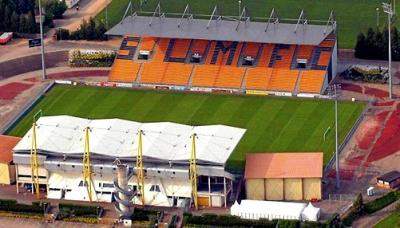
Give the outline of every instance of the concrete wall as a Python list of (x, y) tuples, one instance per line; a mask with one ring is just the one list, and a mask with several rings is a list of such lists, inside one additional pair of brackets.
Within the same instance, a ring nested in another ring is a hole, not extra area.
[[(38, 70), (42, 69), (41, 61), (41, 57), (40, 53), (35, 55), (27, 56), (6, 61), (0, 63), (0, 80), (11, 77), (12, 76), (21, 74)], [(45, 58), (46, 68), (49, 68), (61, 65), (65, 65), (68, 60), (68, 51), (58, 51), (54, 52), (49, 52), (45, 54)]]

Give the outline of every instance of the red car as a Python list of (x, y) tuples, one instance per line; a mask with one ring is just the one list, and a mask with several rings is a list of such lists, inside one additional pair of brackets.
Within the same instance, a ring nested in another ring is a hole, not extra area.
[(5, 32), (7, 33), (2, 33), (4, 34), (0, 35), (0, 44), (4, 44), (3, 45), (8, 43), (12, 38), (13, 37), (13, 33), (11, 32)]

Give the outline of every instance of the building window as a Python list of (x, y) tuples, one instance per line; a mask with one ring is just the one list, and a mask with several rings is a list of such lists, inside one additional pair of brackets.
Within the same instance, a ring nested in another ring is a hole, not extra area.
[(155, 192), (161, 192), (159, 186), (157, 185), (152, 185), (150, 189), (150, 191)]

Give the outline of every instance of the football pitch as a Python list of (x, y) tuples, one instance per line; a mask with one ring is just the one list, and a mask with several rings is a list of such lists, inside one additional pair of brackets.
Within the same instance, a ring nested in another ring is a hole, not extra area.
[[(212, 94), (182, 93), (163, 91), (141, 90), (72, 86), (56, 85), (9, 131), (9, 135), (23, 136), (31, 126), (34, 114), (41, 110), (45, 116), (58, 115), (69, 115), (86, 118), (118, 118), (142, 122), (169, 121), (184, 124), (197, 125), (221, 124), (248, 129), (244, 136), (229, 159), (227, 166), (231, 170), (242, 170), (246, 153), (261, 152), (298, 152), (323, 151), (325, 165), (330, 159), (334, 150), (334, 105), (333, 101), (311, 99), (302, 99), (260, 96), (218, 95)], [(339, 132), (341, 141), (353, 125), (364, 108), (366, 104), (355, 102), (339, 102)], [(326, 138), (322, 137), (326, 131)]]
[[(382, 11), (381, 7), (382, 1), (374, 0), (298, 0), (241, 0), (241, 7), (246, 6), (252, 18), (259, 17), (268, 18), (272, 8), (276, 9), (279, 17), (283, 19), (287, 18), (294, 19), (298, 18), (302, 9), (304, 9), (306, 16), (309, 20), (327, 20), (331, 11), (334, 11), (338, 25), (339, 48), (354, 48), (358, 33), (362, 31), (366, 32), (369, 27), (376, 28), (377, 25), (383, 29), (387, 24), (387, 15)], [(153, 11), (158, 3), (161, 2), (163, 12), (172, 13), (181, 13), (184, 11), (186, 4), (190, 4), (193, 14), (211, 14), (214, 6), (218, 4), (222, 15), (234, 16), (239, 14), (239, 5), (237, 0), (140, 0), (113, 0), (109, 6), (107, 14), (110, 27), (120, 22), (130, 1), (135, 5), (137, 10), (140, 1), (143, 2), (141, 11)], [(96, 17), (105, 21), (106, 15), (106, 10), (104, 10)], [(376, 11), (378, 7), (379, 13)]]

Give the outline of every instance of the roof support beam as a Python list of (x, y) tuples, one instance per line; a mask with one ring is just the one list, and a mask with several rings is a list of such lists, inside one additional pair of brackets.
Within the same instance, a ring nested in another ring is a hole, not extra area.
[(241, 23), (244, 18), (245, 24), (245, 25), (250, 21), (250, 17), (247, 14), (247, 9), (248, 8), (244, 7), (240, 16), (236, 27), (235, 30), (238, 31), (239, 26)]
[(206, 27), (208, 29), (210, 27), (211, 23), (214, 19), (216, 16), (216, 22), (220, 21), (222, 18), (221, 14), (220, 16), (219, 14), (217, 4), (214, 8), (209, 20)]
[(305, 25), (308, 24), (308, 21), (305, 15), (305, 14), (304, 10), (302, 10), (296, 24), (294, 31), (295, 34), (297, 31), (298, 26), (301, 24)]
[(149, 23), (149, 26), (151, 26), (154, 18), (157, 17), (161, 20), (161, 19), (165, 17), (165, 16), (164, 12), (163, 14), (161, 10), (161, 6), (160, 2), (159, 2), (154, 12), (153, 13), (153, 14)]
[(122, 24), (129, 10), (132, 10), (132, 2), (130, 1), (126, 9), (124, 14), (120, 23)]
[(271, 24), (271, 21), (274, 25), (275, 24), (279, 23), (279, 18), (277, 13), (274, 8), (271, 11), (270, 15), (266, 23), (266, 27), (264, 32), (267, 32), (268, 29), (270, 24)]
[(191, 11), (191, 9), (189, 5), (190, 4), (187, 4), (180, 20), (178, 24), (178, 28), (180, 28), (182, 24), (183, 20), (187, 14), (188, 17), (186, 17), (190, 23), (193, 18), (193, 15)]
[(324, 34), (326, 34), (328, 30), (329, 26), (332, 26), (334, 31), (336, 30), (336, 21), (334, 12), (333, 9), (330, 13), (330, 15), (327, 22), (324, 30)]

